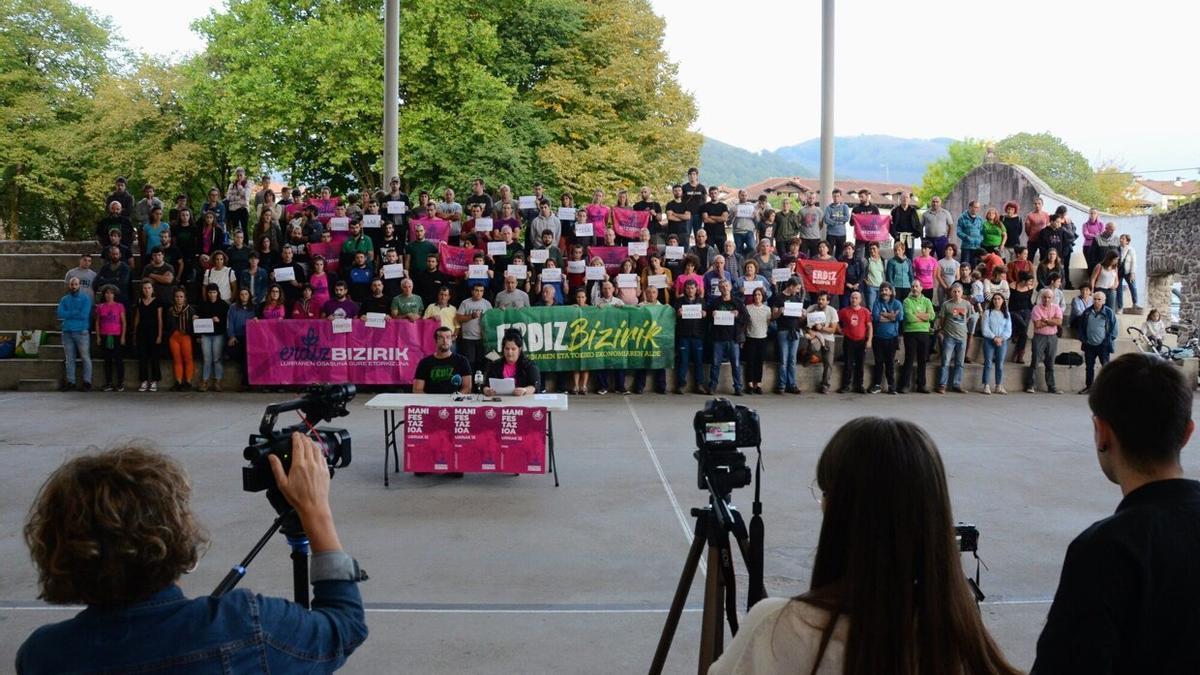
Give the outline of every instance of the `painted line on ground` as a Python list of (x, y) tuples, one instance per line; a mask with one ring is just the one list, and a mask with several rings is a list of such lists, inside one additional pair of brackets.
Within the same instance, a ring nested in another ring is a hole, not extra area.
[[(494, 604), (458, 604), (412, 603), (364, 603), (364, 610), (369, 613), (414, 614), (514, 614), (537, 615), (555, 614), (600, 615), (663, 614), (669, 613), (669, 607), (646, 607), (642, 605), (584, 604), (546, 605)], [(27, 602), (0, 602), (0, 612), (79, 612), (86, 607), (75, 605), (54, 605), (31, 601)], [(703, 607), (684, 607), (684, 613), (698, 613), (703, 611)]]
[[(648, 453), (665, 490), (687, 540), (690, 546), (693, 538), (693, 531), (689, 524), (689, 520), (685, 515), (665, 475), (664, 471), (636, 410), (632, 405), (629, 398), (625, 397), (624, 402), (634, 421), (637, 429), (643, 441), (645, 448)], [(701, 568), (705, 563), (701, 561)]]

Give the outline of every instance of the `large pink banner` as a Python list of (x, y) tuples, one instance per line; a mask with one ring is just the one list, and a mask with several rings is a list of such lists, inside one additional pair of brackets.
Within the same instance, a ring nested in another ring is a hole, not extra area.
[(329, 220), (336, 215), (336, 207), (340, 202), (340, 198), (315, 198), (310, 199), (308, 203), (316, 207), (318, 218), (323, 224), (328, 224)]
[(867, 213), (859, 213), (852, 216), (856, 241), (878, 242), (885, 241), (889, 238), (890, 223), (890, 215), (879, 215)]
[(443, 242), (448, 241), (450, 233), (450, 222), (439, 218), (415, 218), (409, 220), (409, 241), (415, 241), (416, 236), (415, 232), (417, 224), (425, 227), (425, 238), (430, 241), (439, 242)]
[(542, 408), (512, 408), (500, 406), (410, 406), (405, 409), (404, 432), (404, 470), (408, 472), (546, 473), (546, 410)]
[(325, 243), (321, 242), (307, 244), (310, 256), (321, 255), (325, 260), (326, 272), (338, 273), (340, 268), (340, 259), (341, 244), (332, 242)]
[(455, 278), (466, 278), (474, 249), (451, 246), (444, 242), (438, 242), (439, 255), (442, 271)]
[(648, 229), (651, 213), (650, 211), (636, 211), (632, 209), (620, 207), (613, 207), (614, 230), (617, 236), (638, 240), (641, 229)]
[(627, 246), (621, 246), (608, 247), (600, 246), (592, 246), (588, 248), (588, 255), (589, 259), (593, 256), (600, 257), (604, 262), (607, 274), (611, 276), (617, 274), (623, 261), (629, 257)]
[(419, 360), (435, 351), (434, 333), (441, 322), (435, 319), (408, 320), (388, 320), (383, 328), (368, 328), (363, 321), (354, 319), (349, 333), (334, 333), (332, 320), (253, 320), (247, 323), (247, 358), (249, 382), (255, 385), (304, 385), (318, 383), (346, 383), (388, 385), (411, 384)]

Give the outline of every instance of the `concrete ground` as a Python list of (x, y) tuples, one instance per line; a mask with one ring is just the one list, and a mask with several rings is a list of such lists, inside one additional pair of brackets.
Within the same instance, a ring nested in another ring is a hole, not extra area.
[[(356, 673), (630, 673), (648, 668), (690, 539), (688, 508), (705, 502), (696, 488), (691, 419), (704, 400), (700, 396), (585, 397), (555, 419), (562, 487), (546, 476), (395, 477), (390, 490), (382, 487), (382, 415), (364, 410), (365, 393), (339, 423), (354, 434), (354, 461), (334, 480), (334, 507), (342, 542), (372, 576), (363, 587), (371, 635), (345, 668)], [(949, 475), (956, 518), (979, 526), (987, 624), (1014, 665), (1028, 669), (1069, 541), (1088, 524), (1111, 513), (1121, 495), (1098, 471), (1085, 399), (1077, 395), (805, 396), (766, 396), (739, 399), (760, 411), (764, 436), (767, 587), (772, 595), (797, 594), (807, 586), (821, 514), (808, 489), (819, 452), (839, 424), (865, 414), (897, 416), (921, 422), (939, 444)], [(34, 627), (71, 616), (73, 609), (47, 607), (36, 600), (35, 575), (20, 533), (26, 510), (43, 478), (65, 458), (91, 445), (104, 446), (133, 437), (149, 438), (183, 461), (195, 484), (194, 505), (214, 542), (196, 571), (181, 581), (188, 595), (207, 594), (268, 525), (273, 515), (263, 496), (240, 491), (241, 451), (265, 404), (287, 396), (258, 394), (64, 394), (2, 393), (0, 397), (0, 456), (8, 468), (0, 477), (0, 670), (9, 670), (17, 647)], [(281, 536), (253, 564), (243, 585), (267, 594), (290, 596), (289, 552)], [(669, 659), (669, 673), (695, 672), (701, 590), (697, 580)], [(735, 502), (748, 513), (753, 488), (735, 491)]]

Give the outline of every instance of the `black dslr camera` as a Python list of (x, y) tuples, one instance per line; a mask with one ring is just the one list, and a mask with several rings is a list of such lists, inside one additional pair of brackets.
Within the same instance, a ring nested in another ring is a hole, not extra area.
[(733, 404), (726, 398), (716, 398), (706, 402), (704, 409), (695, 413), (694, 422), (697, 450), (694, 455), (698, 463), (698, 489), (705, 490), (711, 489), (723, 497), (735, 489), (751, 484), (752, 474), (746, 456), (739, 448), (756, 447), (761, 444), (761, 429), (757, 412), (745, 406)]
[[(296, 431), (314, 438), (324, 453), (332, 476), (335, 469), (347, 466), (351, 461), (351, 435), (346, 429), (317, 428), (316, 424), (349, 414), (346, 405), (357, 395), (354, 384), (331, 385), (312, 385), (301, 398), (286, 402), (267, 405), (257, 434), (251, 434), (243, 455), (251, 464), (243, 469), (243, 490), (250, 492), (267, 491), (268, 499), (279, 513), (285, 513), (290, 507), (279, 491), (268, 458), (272, 454), (280, 458), (285, 472), (290, 469), (292, 447), (291, 434)], [(279, 413), (300, 410), (303, 422), (278, 430), (274, 429)]]

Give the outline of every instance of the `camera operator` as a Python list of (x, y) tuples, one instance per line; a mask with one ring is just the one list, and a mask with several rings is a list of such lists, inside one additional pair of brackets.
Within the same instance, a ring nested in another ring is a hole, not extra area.
[(943, 466), (936, 446), (923, 429), (905, 420), (866, 417), (852, 420), (839, 429), (821, 453), (812, 490), (824, 513), (809, 591), (795, 598), (766, 598), (753, 605), (725, 654), (709, 669), (709, 675), (790, 673), (915, 675), (919, 673), (1016, 673), (988, 634), (963, 574)]
[(295, 509), (311, 545), (312, 611), (288, 601), (237, 590), (218, 597), (185, 598), (178, 584), (179, 577), (195, 568), (209, 541), (190, 508), (191, 485), (181, 466), (164, 454), (132, 444), (98, 454), (73, 458), (56, 470), (44, 484), (31, 510), (23, 533), (39, 575), (40, 598), (55, 604), (84, 604), (88, 607), (71, 619), (37, 629), (17, 651), (16, 672), (30, 674), (103, 670), (107, 672), (210, 672), (326, 672), (338, 669), (367, 636), (356, 562), (341, 549), (329, 505), (330, 474), (321, 450), (307, 437), (293, 433), (291, 470), (285, 474), (277, 456), (269, 459), (280, 491)]

